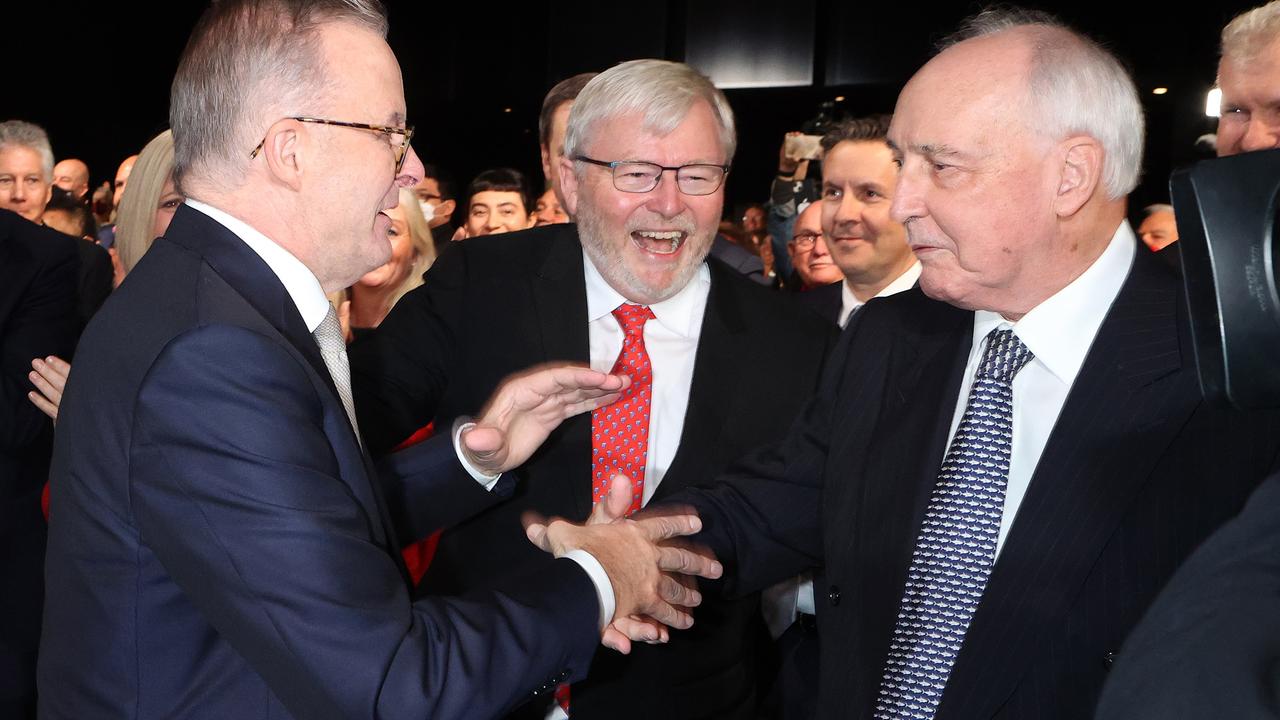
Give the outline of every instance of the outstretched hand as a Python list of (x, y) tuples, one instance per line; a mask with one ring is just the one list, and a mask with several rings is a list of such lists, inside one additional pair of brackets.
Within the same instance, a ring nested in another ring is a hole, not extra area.
[(507, 471), (524, 463), (564, 419), (614, 402), (631, 382), (626, 376), (616, 376), (573, 365), (546, 365), (511, 376), (502, 382), (476, 420), (476, 426), (461, 433), (461, 446), (470, 461), (481, 470), (493, 474)]

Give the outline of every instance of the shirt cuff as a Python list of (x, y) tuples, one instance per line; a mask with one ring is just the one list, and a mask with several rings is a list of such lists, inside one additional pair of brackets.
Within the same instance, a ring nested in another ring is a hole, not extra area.
[(601, 564), (595, 557), (585, 550), (577, 549), (565, 553), (562, 557), (570, 559), (578, 563), (588, 575), (596, 589), (601, 611), (599, 625), (602, 632), (611, 622), (615, 612), (616, 606), (615, 598), (609, 577)]
[(501, 473), (491, 475), (480, 470), (471, 463), (462, 448), (461, 441), (461, 433), (477, 425), (470, 417), (460, 416), (454, 421), (452, 436), (455, 452), (461, 464), (471, 477), (487, 490), (491, 491), (501, 477)]

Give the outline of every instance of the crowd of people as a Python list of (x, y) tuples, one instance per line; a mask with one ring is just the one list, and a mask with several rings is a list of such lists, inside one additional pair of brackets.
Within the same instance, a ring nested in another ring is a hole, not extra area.
[[(548, 91), (539, 116), (542, 187), (513, 168), (489, 168), (465, 184), (417, 156), (385, 15), (376, 0), (224, 0), (198, 22), (174, 78), (168, 129), (120, 164), (113, 185), (92, 189), (84, 161), (57, 157), (44, 130), (22, 119), (0, 122), (0, 331), (3, 344), (0, 709), (2, 717), (889, 718), (1145, 718), (1181, 706), (1214, 716), (1273, 717), (1276, 679), (1264, 669), (1204, 681), (1223, 643), (1153, 679), (1143, 668), (1178, 647), (1125, 644), (1131, 633), (1160, 638), (1160, 615), (1143, 616), (1189, 555), (1235, 515), (1280, 463), (1280, 410), (1241, 411), (1206, 403), (1195, 375), (1172, 205), (1150, 205), (1135, 231), (1126, 204), (1142, 169), (1144, 119), (1134, 82), (1113, 53), (1041, 11), (990, 9), (968, 19), (903, 87), (893, 112), (832, 122), (821, 137), (787, 135), (772, 186), (725, 220), (724, 191), (742, 121), (711, 81), (683, 63), (640, 59), (562, 80)], [(1280, 0), (1237, 16), (1221, 34), (1219, 156), (1280, 148)]]

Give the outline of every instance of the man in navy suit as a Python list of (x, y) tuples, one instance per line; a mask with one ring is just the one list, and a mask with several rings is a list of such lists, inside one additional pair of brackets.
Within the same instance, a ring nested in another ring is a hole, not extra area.
[(1278, 459), (1280, 419), (1275, 412), (1249, 414), (1209, 407), (1200, 394), (1180, 283), (1172, 271), (1137, 247), (1125, 217), (1125, 197), (1137, 182), (1143, 144), (1140, 97), (1124, 69), (1107, 51), (1040, 12), (987, 11), (974, 18), (903, 88), (888, 135), (900, 172), (891, 206), (923, 268), (919, 288), (873, 302), (854, 316), (827, 365), (821, 389), (782, 445), (756, 455), (717, 486), (683, 493), (701, 514), (708, 542), (738, 589), (749, 590), (817, 565), (815, 582), (820, 649), (819, 718), (1080, 718), (1091, 713), (1114, 654), (1170, 574), (1200, 541), (1235, 512)]
[[(412, 150), (398, 65), (385, 41), (386, 17), (374, 1), (229, 0), (210, 7), (193, 33), (173, 83), (174, 175), (189, 201), (85, 334), (82, 362), (68, 380), (55, 443), (45, 621), (38, 674), (42, 717), (225, 718), (491, 717), (562, 681), (583, 678), (604, 627), (617, 618), (641, 613), (682, 628), (699, 596), (658, 569), (680, 565), (714, 576), (716, 564), (654, 542), (698, 527), (688, 515), (581, 527), (553, 522), (544, 543), (561, 558), (497, 589), (413, 603), (399, 551), (401, 544), (509, 495), (511, 481), (498, 473), (524, 461), (562, 418), (614, 399), (627, 381), (581, 368), (551, 367), (505, 382), (474, 426), (462, 421), (436, 440), (386, 459), (381, 484), (355, 424), (344, 343), (327, 293), (345, 286), (389, 257), (387, 209), (421, 177), (422, 165)], [(627, 504), (629, 489), (618, 483), (603, 505)], [(636, 638), (661, 638), (654, 626), (632, 624)], [(613, 630), (609, 642), (625, 650), (630, 641)]]

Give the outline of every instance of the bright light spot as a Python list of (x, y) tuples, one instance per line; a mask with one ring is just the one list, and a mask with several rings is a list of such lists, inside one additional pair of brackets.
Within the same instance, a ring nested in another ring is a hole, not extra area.
[(1215, 88), (1208, 92), (1205, 109), (1205, 112), (1208, 117), (1219, 117), (1221, 105), (1221, 89)]
[(1164, 87), (1158, 87), (1153, 89), (1153, 94), (1158, 95), (1163, 95), (1168, 93), (1168, 88)]
[(504, 108), (503, 111), (505, 113), (510, 113), (512, 112), (512, 108), (508, 107), (506, 108)]
[(845, 96), (836, 96), (834, 100), (836, 101), (834, 102), (842, 102), (845, 100)]

